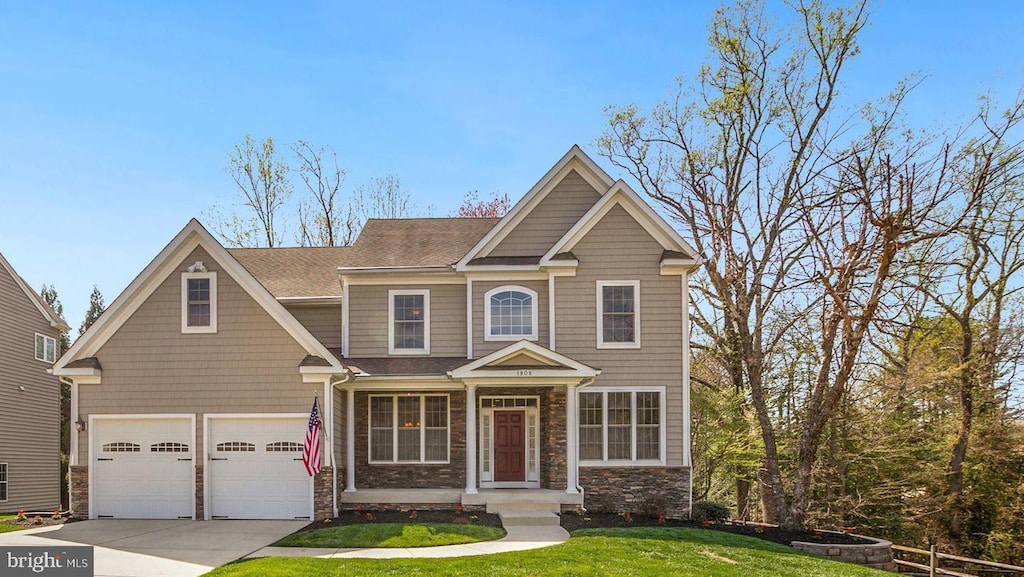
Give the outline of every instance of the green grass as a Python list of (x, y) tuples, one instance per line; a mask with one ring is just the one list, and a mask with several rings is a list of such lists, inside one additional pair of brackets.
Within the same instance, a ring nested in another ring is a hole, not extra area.
[(16, 514), (0, 514), (0, 533), (3, 533), (17, 531), (25, 529), (26, 527), (10, 524), (5, 521), (16, 519)]
[(406, 577), (451, 576), (521, 577), (531, 575), (543, 577), (633, 576), (714, 577), (885, 577), (891, 574), (858, 566), (835, 562), (804, 554), (787, 547), (757, 539), (710, 530), (656, 527), (652, 528), (592, 529), (577, 531), (568, 542), (548, 548), (492, 555), (442, 559), (366, 559), (266, 558), (231, 563), (208, 573), (208, 577), (235, 577), (253, 575), (273, 575), (277, 577), (304, 577), (309, 575), (346, 577), (355, 574), (365, 577), (396, 575)]
[(331, 527), (295, 533), (275, 543), (275, 546), (298, 547), (349, 548), (383, 547), (390, 548), (425, 547), (460, 544), (500, 539), (504, 535), (503, 530), (493, 527), (436, 523), (429, 524), (383, 523)]

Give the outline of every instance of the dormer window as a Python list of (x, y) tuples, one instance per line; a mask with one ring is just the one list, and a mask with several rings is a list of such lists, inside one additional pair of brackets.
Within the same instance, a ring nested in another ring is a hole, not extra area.
[(512, 341), (524, 339), (538, 340), (538, 326), (537, 295), (535, 291), (519, 286), (501, 286), (488, 291), (485, 295), (485, 341)]
[(217, 333), (217, 284), (216, 272), (206, 272), (199, 262), (190, 267), (190, 271), (201, 270), (203, 272), (188, 272), (182, 274), (182, 333)]

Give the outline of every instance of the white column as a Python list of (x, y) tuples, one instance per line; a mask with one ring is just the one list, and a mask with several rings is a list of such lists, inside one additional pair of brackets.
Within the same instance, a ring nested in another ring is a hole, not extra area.
[(355, 479), (355, 466), (356, 462), (355, 455), (355, 397), (353, 388), (346, 388), (346, 407), (346, 487), (345, 492), (356, 492)]
[(476, 384), (466, 384), (466, 494), (477, 494), (477, 411), (476, 388)]
[(566, 441), (567, 445), (566, 449), (567, 485), (566, 493), (573, 494), (578, 494), (577, 436), (577, 408), (576, 385), (566, 385)]

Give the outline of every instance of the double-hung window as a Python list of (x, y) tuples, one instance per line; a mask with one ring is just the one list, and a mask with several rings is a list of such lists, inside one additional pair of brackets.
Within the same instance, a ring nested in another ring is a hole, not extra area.
[(182, 333), (217, 333), (217, 281), (216, 272), (191, 272), (182, 274)]
[(35, 332), (35, 338), (34, 349), (35, 359), (49, 363), (54, 363), (57, 355), (57, 343), (55, 338), (49, 337)]
[(639, 281), (597, 281), (597, 348), (640, 348), (640, 290)]
[(389, 295), (389, 354), (429, 354), (430, 348), (430, 307), (429, 290), (390, 290)]
[(4, 502), (8, 500), (8, 463), (0, 463), (0, 502)]
[(538, 336), (538, 326), (537, 293), (524, 287), (516, 286), (500, 286), (485, 293), (485, 340), (490, 341), (515, 340), (527, 339), (536, 340)]
[(664, 387), (644, 387), (633, 389), (589, 389), (579, 393), (579, 453), (582, 464), (594, 464), (619, 462), (626, 463), (660, 464), (664, 463), (664, 432), (665, 414)]
[(373, 395), (369, 397), (369, 459), (371, 463), (447, 463), (449, 459), (449, 404), (447, 395)]

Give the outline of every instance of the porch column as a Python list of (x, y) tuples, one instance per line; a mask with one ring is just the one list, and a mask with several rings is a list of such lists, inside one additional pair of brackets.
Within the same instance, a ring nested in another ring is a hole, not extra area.
[(566, 493), (571, 494), (578, 494), (577, 439), (577, 426), (576, 422), (578, 413), (576, 407), (577, 403), (576, 392), (576, 385), (566, 385), (566, 441), (567, 445), (566, 450), (566, 471), (567, 486)]
[(350, 387), (346, 389), (346, 476), (346, 485), (345, 492), (356, 492), (355, 479), (355, 411), (354, 407), (355, 401), (354, 389)]
[(468, 494), (474, 494), (478, 493), (477, 486), (477, 437), (476, 426), (477, 416), (476, 384), (466, 384), (466, 487), (465, 492)]

